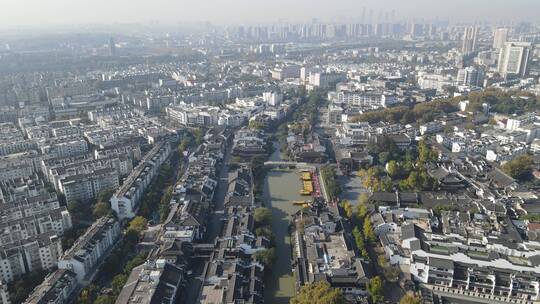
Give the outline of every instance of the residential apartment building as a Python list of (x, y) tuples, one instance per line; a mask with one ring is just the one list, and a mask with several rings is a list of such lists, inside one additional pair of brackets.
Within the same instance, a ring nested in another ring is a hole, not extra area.
[(185, 280), (185, 272), (183, 268), (167, 263), (165, 259), (159, 259), (155, 260), (150, 260), (139, 266), (133, 269), (126, 282), (115, 303), (118, 304), (151, 304), (155, 303), (170, 304), (177, 303), (182, 296), (182, 286)]
[(100, 193), (107, 190), (116, 190), (119, 186), (119, 179), (118, 172), (112, 168), (102, 168), (86, 174), (80, 174), (72, 175), (60, 180), (59, 189), (65, 196), (67, 203), (78, 202), (88, 202), (97, 198)]
[(76, 276), (78, 282), (80, 282), (95, 271), (97, 266), (106, 254), (116, 243), (121, 234), (121, 229), (118, 221), (111, 217), (104, 217), (99, 219), (76, 241), (74, 245), (65, 252), (58, 260), (58, 268), (72, 271)]
[(113, 195), (110, 200), (112, 208), (120, 219), (129, 219), (134, 217), (145, 191), (159, 171), (159, 169), (163, 163), (169, 156), (171, 152), (170, 144), (166, 141), (161, 142), (156, 144), (145, 156), (129, 176), (125, 180), (123, 184)]
[(48, 304), (52, 303), (59, 304), (66, 304), (72, 302), (73, 293), (76, 289), (78, 285), (76, 274), (69, 270), (63, 269), (58, 269), (45, 277), (44, 281), (39, 285), (37, 286), (23, 303), (26, 304)]

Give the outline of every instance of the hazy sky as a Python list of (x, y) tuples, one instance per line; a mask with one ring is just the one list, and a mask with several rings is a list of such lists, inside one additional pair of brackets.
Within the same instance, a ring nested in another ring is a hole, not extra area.
[(391, 9), (395, 9), (397, 18), (435, 19), (455, 21), (492, 20), (521, 20), (538, 21), (540, 17), (540, 0), (0, 0), (0, 28), (24, 26), (97, 23), (102, 24), (121, 22), (142, 22), (159, 21), (165, 24), (189, 22), (209, 21), (218, 24), (263, 23), (282, 20), (295, 21), (305, 21), (315, 17), (328, 21), (342, 21), (359, 20), (362, 14), (362, 8), (366, 7), (366, 18), (373, 9), (373, 19), (376, 20), (381, 10), (383, 18), (386, 11), (390, 16)]

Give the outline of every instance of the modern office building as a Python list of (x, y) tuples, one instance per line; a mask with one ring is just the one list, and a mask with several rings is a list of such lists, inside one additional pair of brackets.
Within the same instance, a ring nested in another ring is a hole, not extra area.
[(505, 77), (511, 75), (522, 77), (526, 76), (528, 73), (528, 69), (532, 54), (532, 47), (531, 43), (527, 42), (506, 42), (504, 47), (501, 51), (499, 56), (498, 67), (498, 72)]

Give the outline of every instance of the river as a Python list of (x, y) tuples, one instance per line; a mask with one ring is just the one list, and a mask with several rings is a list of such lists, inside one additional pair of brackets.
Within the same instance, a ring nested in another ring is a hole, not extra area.
[[(301, 185), (298, 172), (295, 170), (275, 170), (269, 171), (265, 180), (264, 193), (265, 206), (272, 210), (272, 223), (271, 227), (275, 236), (276, 246), (276, 259), (272, 267), (270, 276), (266, 278), (265, 287), (265, 303), (285, 304), (289, 303), (289, 299), (295, 295), (295, 280), (292, 272), (291, 259), (291, 248), (290, 237), (288, 231), (290, 216), (300, 209), (291, 203), (293, 201), (306, 200), (299, 193)], [(275, 161), (282, 160), (279, 149), (279, 144), (274, 143), (275, 150), (269, 159)]]

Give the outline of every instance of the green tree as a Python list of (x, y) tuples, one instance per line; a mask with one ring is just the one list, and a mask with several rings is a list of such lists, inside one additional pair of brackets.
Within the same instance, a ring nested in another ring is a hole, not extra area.
[(106, 189), (98, 193), (97, 200), (99, 202), (109, 202), (110, 198), (111, 198), (115, 191), (114, 189)]
[(389, 178), (385, 178), (381, 180), (380, 179), (379, 186), (381, 191), (392, 191), (394, 186), (394, 185), (391, 179)]
[(262, 227), (256, 228), (255, 233), (256, 235), (260, 237), (264, 237), (273, 242), (275, 237), (273, 233), (269, 227), (265, 226), (266, 227)]
[(383, 301), (384, 300), (383, 291), (383, 284), (382, 279), (378, 276), (371, 278), (368, 284), (368, 290), (370, 294), (373, 303), (379, 303)]
[(138, 216), (131, 220), (128, 226), (128, 231), (133, 231), (139, 234), (147, 228), (147, 221), (144, 217), (140, 216)]
[(523, 155), (505, 163), (501, 168), (505, 173), (518, 180), (522, 181), (526, 181), (531, 179), (532, 175), (532, 170), (533, 160), (531, 156), (527, 155)]
[(378, 160), (381, 165), (384, 165), (389, 161), (390, 157), (390, 153), (385, 151), (378, 154)]
[(116, 301), (115, 297), (108, 295), (100, 295), (94, 300), (93, 304), (114, 304)]
[(435, 190), (436, 184), (437, 186), (437, 181), (433, 178), (425, 171), (421, 171), (419, 176), (420, 176), (421, 185), (421, 189), (424, 190)]
[(77, 298), (77, 303), (84, 304), (90, 304), (94, 303), (96, 296), (98, 292), (98, 287), (94, 284), (90, 284), (90, 285), (83, 289), (80, 294), (78, 300)]
[(367, 205), (365, 202), (362, 201), (361, 200), (357, 206), (356, 215), (358, 219), (363, 220), (366, 216), (368, 214), (368, 210)]
[(256, 260), (262, 263), (267, 267), (271, 267), (275, 259), (275, 249), (273, 248), (269, 248), (267, 249), (261, 250), (256, 252), (254, 256)]
[(431, 162), (433, 162), (437, 160), (437, 153), (432, 149), (431, 149), (423, 140), (419, 142), (418, 147), (419, 155), (419, 159), (418, 159), (420, 164), (425, 164)]
[(255, 221), (258, 226), (263, 226), (268, 225), (271, 223), (272, 219), (272, 214), (270, 209), (262, 207), (258, 208), (256, 208), (254, 212), (254, 217)]
[(203, 143), (204, 131), (200, 128), (198, 128), (193, 131), (193, 137), (194, 135), (196, 145), (198, 146)]
[(372, 242), (376, 241), (376, 236), (374, 232), (372, 224), (369, 218), (365, 218), (363, 226), (363, 233), (367, 241)]
[(97, 219), (107, 215), (111, 213), (111, 208), (109, 203), (105, 201), (101, 201), (101, 202), (96, 203), (93, 207), (92, 213), (95, 219), (96, 218)]
[(421, 304), (422, 302), (421, 298), (413, 293), (406, 293), (401, 299), (399, 303), (400, 304)]
[(260, 130), (264, 129), (264, 123), (260, 121), (256, 120), (250, 120), (249, 123), (249, 128), (252, 129)]
[(70, 213), (74, 218), (76, 221), (79, 220), (92, 220), (92, 211), (91, 204), (87, 203), (83, 203), (79, 201), (74, 201), (67, 204), (67, 208)]
[(356, 245), (360, 253), (364, 258), (368, 258), (368, 254), (367, 250), (365, 246), (365, 242), (364, 237), (362, 233), (358, 227), (355, 227), (352, 232), (355, 242)]
[(340, 289), (332, 288), (328, 282), (324, 281), (320, 281), (315, 283), (306, 285), (301, 288), (297, 295), (290, 299), (290, 304), (342, 304), (346, 303), (345, 299)]
[(406, 182), (408, 189), (420, 189), (421, 187), (421, 180), (419, 175), (418, 172), (414, 171), (410, 173), (410, 174), (406, 181)]
[(123, 270), (126, 275), (129, 275), (133, 269), (134, 268), (142, 264), (147, 260), (148, 252), (142, 252), (128, 262), (127, 263), (124, 268), (124, 270)]
[(395, 160), (392, 160), (388, 162), (386, 167), (387, 169), (388, 174), (391, 178), (395, 178), (399, 176), (401, 172), (401, 169), (399, 165)]
[(331, 200), (338, 198), (338, 197), (341, 192), (341, 188), (338, 182), (337, 181), (336, 174), (336, 170), (334, 166), (333, 166), (328, 165), (321, 168), (321, 173), (323, 181), (326, 187), (326, 190)]
[(358, 198), (359, 204), (365, 204), (367, 207), (367, 205), (369, 202), (370, 197), (369, 193), (365, 192), (362, 192), (359, 196)]
[(344, 210), (345, 214), (348, 219), (351, 219), (353, 215), (353, 207), (351, 203), (347, 200), (343, 200), (341, 203), (341, 205)]
[(126, 283), (128, 278), (128, 275), (124, 274), (117, 274), (113, 279), (111, 283), (111, 287), (114, 295), (119, 295), (123, 287)]

